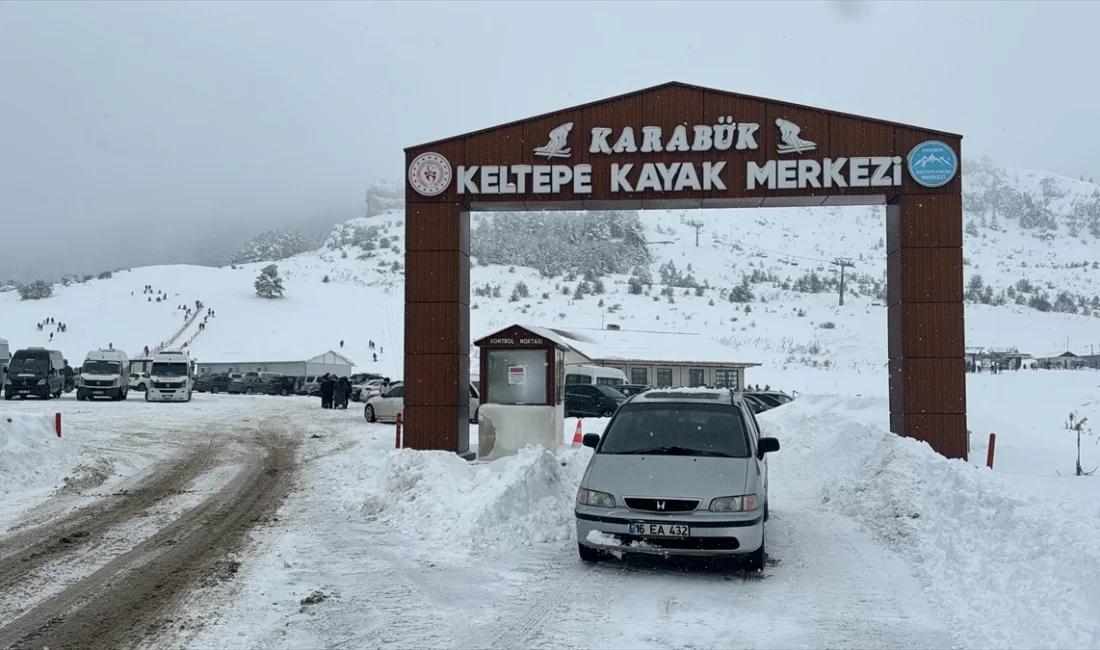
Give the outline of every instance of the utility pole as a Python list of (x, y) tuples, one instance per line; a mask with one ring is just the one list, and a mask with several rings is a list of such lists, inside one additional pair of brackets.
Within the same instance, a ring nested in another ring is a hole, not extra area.
[(839, 305), (844, 306), (845, 282), (845, 268), (853, 267), (854, 265), (851, 258), (835, 258), (831, 265), (838, 266), (840, 270), (839, 293)]
[(696, 221), (692, 221), (687, 224), (688, 226), (695, 228), (696, 233), (695, 236), (695, 246), (699, 248), (699, 239), (700, 231), (704, 224), (701, 222)]

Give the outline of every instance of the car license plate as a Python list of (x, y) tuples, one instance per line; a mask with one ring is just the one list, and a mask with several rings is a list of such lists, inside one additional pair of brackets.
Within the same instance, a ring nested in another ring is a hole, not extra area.
[(672, 537), (677, 538), (690, 537), (690, 527), (682, 524), (631, 523), (629, 526), (629, 534), (633, 535), (653, 537)]

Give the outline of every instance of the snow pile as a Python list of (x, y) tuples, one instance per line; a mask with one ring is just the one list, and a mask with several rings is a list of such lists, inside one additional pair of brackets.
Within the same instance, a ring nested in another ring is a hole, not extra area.
[[(7, 494), (29, 487), (60, 480), (78, 453), (73, 444), (65, 438), (58, 438), (55, 432), (53, 414), (0, 411), (0, 493)], [(70, 433), (69, 427), (63, 426), (63, 435)]]
[(471, 464), (452, 453), (437, 451), (394, 450), (389, 453), (374, 489), (367, 497), (363, 512), (374, 521), (391, 527), (410, 537), (440, 544), (424, 545), (436, 552), (459, 541), (478, 551), (514, 549), (537, 543), (568, 540), (574, 535), (573, 508), (577, 487), (591, 452), (587, 449), (565, 449), (556, 454), (541, 447), (529, 447), (515, 456), (483, 464)]
[(1100, 505), (1093, 501), (1084, 512), (1079, 502), (1068, 505), (1044, 490), (1030, 491), (987, 469), (936, 455), (927, 444), (893, 435), (884, 424), (889, 411), (886, 400), (805, 397), (762, 416), (769, 434), (780, 438), (784, 448), (776, 457), (773, 482), (808, 477), (806, 489), (816, 489), (823, 506), (851, 517), (906, 560), (941, 613), (968, 645), (985, 647), (1097, 647), (1100, 642), (1100, 540), (1094, 523), (1100, 519)]

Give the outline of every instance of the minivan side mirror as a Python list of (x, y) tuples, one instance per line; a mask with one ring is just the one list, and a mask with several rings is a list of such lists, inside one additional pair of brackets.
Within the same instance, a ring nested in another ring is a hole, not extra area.
[(762, 457), (764, 454), (778, 452), (780, 449), (780, 443), (778, 439), (773, 437), (763, 437), (759, 439), (758, 447), (759, 453)]
[(583, 446), (588, 447), (595, 449), (598, 445), (601, 438), (600, 434), (594, 433), (585, 433), (582, 438), (582, 442)]

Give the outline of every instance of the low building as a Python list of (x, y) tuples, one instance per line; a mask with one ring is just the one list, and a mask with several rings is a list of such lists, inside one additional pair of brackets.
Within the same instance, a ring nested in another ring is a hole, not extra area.
[(202, 375), (235, 372), (265, 372), (297, 377), (304, 376), (314, 376), (331, 373), (337, 376), (351, 376), (354, 364), (349, 358), (330, 350), (322, 354), (305, 360), (258, 360), (254, 357), (234, 359), (232, 355), (221, 355), (218, 361), (197, 363), (198, 373)]
[[(739, 389), (746, 385), (746, 369), (762, 365), (740, 359), (737, 351), (701, 334), (623, 330), (613, 325), (604, 330), (568, 329), (549, 329), (561, 337), (567, 345), (591, 361), (578, 363), (619, 369), (625, 373), (629, 383), (665, 388), (708, 386)], [(566, 372), (571, 364), (566, 360)]]

